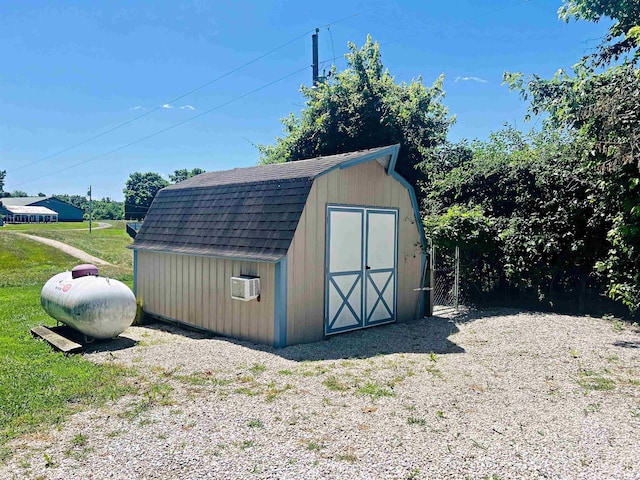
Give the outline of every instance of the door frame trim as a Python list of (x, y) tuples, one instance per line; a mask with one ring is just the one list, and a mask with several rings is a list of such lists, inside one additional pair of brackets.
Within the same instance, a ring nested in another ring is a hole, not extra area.
[[(368, 317), (370, 316), (367, 310), (367, 283), (369, 275), (376, 272), (369, 270), (364, 270), (363, 313), (363, 328), (394, 322), (397, 320), (397, 300), (398, 294), (397, 290), (398, 284), (398, 261), (399, 239), (398, 218), (399, 220), (399, 209), (391, 207), (387, 208), (375, 207), (364, 207), (364, 212), (366, 227), (363, 234), (367, 235), (369, 231), (369, 213), (388, 214), (392, 212), (394, 216), (394, 236), (395, 240), (394, 253), (394, 265), (392, 271), (394, 285), (393, 311), (391, 319), (369, 322)], [(366, 238), (363, 240), (365, 249), (364, 262), (366, 263), (368, 255), (369, 244)], [(389, 269), (381, 269), (384, 271)]]
[[(325, 337), (332, 335), (349, 331), (359, 330), (389, 323), (397, 322), (398, 286), (399, 223), (399, 207), (385, 207), (364, 205), (342, 204), (327, 203), (325, 209), (325, 251), (324, 312), (323, 327)], [(362, 211), (361, 240), (362, 238), (361, 258), (362, 270), (360, 274), (360, 279), (362, 292), (361, 299), (361, 316), (360, 321), (361, 325), (338, 328), (329, 332), (329, 312), (329, 304), (328, 300), (330, 260), (329, 256), (330, 240), (330, 211)], [(365, 269), (368, 250), (368, 244), (366, 236), (368, 232), (368, 211), (394, 214), (394, 233), (395, 241), (393, 277), (394, 285), (393, 318), (372, 323), (366, 324), (366, 295), (367, 279), (369, 271)]]
[[(357, 207), (350, 205), (332, 205), (327, 204), (325, 215), (325, 225), (326, 229), (325, 238), (325, 243), (324, 294), (324, 311), (323, 328), (325, 336), (363, 328), (361, 325), (353, 326), (348, 326), (336, 328), (329, 332), (329, 305), (328, 296), (330, 280), (329, 276), (330, 264), (330, 259), (329, 250), (330, 246), (329, 241), (331, 229), (330, 216), (330, 211), (356, 212), (361, 213), (361, 238), (363, 245), (361, 245), (361, 252), (360, 265), (364, 264), (365, 257), (364, 244), (364, 236), (366, 232), (365, 224), (366, 220), (365, 210), (361, 207)], [(358, 274), (362, 293), (364, 286), (363, 270), (361, 266), (361, 270), (352, 272), (348, 271), (339, 273), (346, 274)], [(363, 316), (362, 294), (361, 292), (360, 307), (360, 315)], [(364, 324), (364, 320), (360, 317), (359, 322)]]

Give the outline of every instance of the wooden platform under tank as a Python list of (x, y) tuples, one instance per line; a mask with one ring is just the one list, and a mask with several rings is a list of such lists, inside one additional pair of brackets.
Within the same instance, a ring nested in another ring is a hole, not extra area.
[(35, 337), (41, 338), (58, 350), (65, 353), (79, 353), (84, 347), (82, 343), (79, 343), (81, 334), (80, 334), (69, 327), (64, 325), (54, 327), (38, 326), (31, 329), (31, 334)]

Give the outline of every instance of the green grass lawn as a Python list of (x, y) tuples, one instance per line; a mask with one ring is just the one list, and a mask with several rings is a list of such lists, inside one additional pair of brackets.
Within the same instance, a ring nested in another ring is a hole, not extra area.
[[(85, 229), (89, 229), (89, 221), (85, 222), (64, 222), (41, 224), (6, 224), (0, 228), (0, 231), (28, 231), (34, 233), (41, 230), (62, 230)], [(113, 223), (113, 221), (103, 221), (106, 223)], [(97, 226), (97, 222), (94, 221), (94, 226)]]
[[(72, 413), (88, 405), (94, 405), (119, 396), (132, 389), (128, 380), (130, 373), (116, 366), (97, 365), (85, 360), (79, 355), (67, 356), (54, 352), (48, 344), (30, 337), (30, 328), (39, 324), (54, 325), (55, 321), (44, 312), (40, 305), (40, 292), (43, 285), (52, 275), (71, 268), (80, 262), (52, 247), (7, 233), (0, 235), (0, 288), (0, 328), (0, 461), (10, 453), (5, 442), (22, 434), (34, 431), (40, 426), (62, 422)], [(126, 260), (129, 251), (118, 257), (117, 250), (129, 243), (117, 233), (97, 235), (101, 240), (93, 240), (94, 254), (103, 258), (122, 258), (123, 265), (100, 268), (102, 274), (127, 280), (131, 278), (131, 269)], [(98, 249), (105, 244), (105, 253)]]
[[(53, 275), (72, 268), (82, 262), (52, 247), (18, 236), (10, 234), (0, 234), (0, 287), (42, 285)], [(91, 249), (85, 249), (90, 253), (109, 261), (114, 261), (114, 266), (99, 266), (100, 274), (131, 284), (133, 276), (132, 269), (132, 252), (124, 247), (129, 243), (126, 239), (118, 239), (110, 243), (106, 235), (99, 240), (95, 240)], [(66, 242), (84, 250), (80, 243), (74, 244), (72, 240)], [(104, 244), (106, 252), (101, 252), (98, 247)], [(116, 263), (117, 256), (122, 263)], [(121, 252), (116, 251), (119, 245)], [(66, 232), (70, 233), (83, 233), (81, 232)], [(69, 240), (60, 238), (61, 241)]]
[(85, 251), (90, 254), (103, 259), (111, 263), (124, 267), (132, 268), (133, 258), (133, 252), (125, 247), (132, 243), (132, 239), (127, 234), (124, 228), (119, 228), (115, 227), (106, 229), (94, 230), (90, 233), (88, 231), (56, 230), (24, 231), (28, 233), (60, 241), (68, 244)]
[(0, 406), (0, 447), (15, 436), (32, 431), (42, 424), (54, 424), (62, 421), (70, 414), (88, 404), (95, 404), (116, 398), (129, 390), (123, 369), (114, 366), (96, 365), (77, 355), (67, 356), (54, 352), (48, 344), (32, 338), (28, 329), (39, 324), (56, 324), (41, 308), (39, 298), (41, 286), (0, 288)]

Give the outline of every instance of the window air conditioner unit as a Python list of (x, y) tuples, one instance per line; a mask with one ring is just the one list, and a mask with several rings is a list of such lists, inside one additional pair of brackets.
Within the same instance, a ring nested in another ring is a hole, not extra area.
[(260, 278), (251, 276), (242, 275), (238, 277), (231, 277), (231, 298), (244, 301), (249, 301), (257, 298), (260, 294)]

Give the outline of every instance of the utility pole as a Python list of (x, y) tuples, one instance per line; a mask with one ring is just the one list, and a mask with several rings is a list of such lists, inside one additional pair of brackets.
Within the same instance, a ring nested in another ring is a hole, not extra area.
[(89, 224), (89, 232), (91, 235), (92, 231), (92, 188), (90, 185), (88, 193), (89, 199), (89, 211), (90, 215)]
[(313, 81), (312, 86), (316, 86), (318, 82), (319, 72), (318, 44), (318, 38), (319, 28), (315, 28), (315, 32), (312, 36), (312, 60), (313, 58), (312, 71)]

